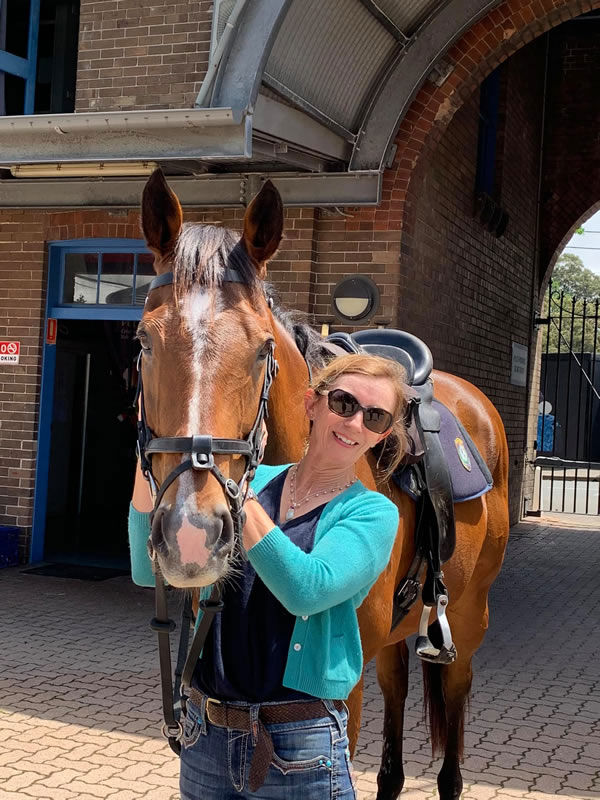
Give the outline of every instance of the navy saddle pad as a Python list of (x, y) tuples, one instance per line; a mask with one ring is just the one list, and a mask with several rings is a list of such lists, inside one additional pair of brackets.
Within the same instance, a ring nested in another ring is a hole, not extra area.
[[(453, 499), (455, 503), (465, 502), (481, 496), (489, 491), (493, 485), (493, 479), (488, 468), (472, 440), (463, 427), (446, 406), (434, 399), (433, 404), (440, 416), (440, 442), (447, 461), (450, 474)], [(411, 492), (407, 481), (403, 479), (401, 473), (396, 473), (393, 478), (399, 487), (414, 499), (418, 499)]]

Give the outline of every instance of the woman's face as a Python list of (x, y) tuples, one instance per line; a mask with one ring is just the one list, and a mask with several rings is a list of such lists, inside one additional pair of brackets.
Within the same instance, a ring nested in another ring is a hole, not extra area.
[(396, 394), (392, 381), (385, 377), (376, 377), (357, 374), (344, 374), (337, 379), (324, 395), (318, 395), (311, 389), (306, 393), (305, 402), (307, 414), (313, 423), (309, 441), (312, 454), (318, 456), (324, 466), (351, 466), (368, 450), (374, 446), (388, 434), (389, 430), (381, 434), (375, 433), (365, 427), (361, 409), (353, 417), (342, 417), (329, 410), (326, 394), (334, 389), (341, 389), (353, 395), (362, 407), (377, 407), (395, 414)]

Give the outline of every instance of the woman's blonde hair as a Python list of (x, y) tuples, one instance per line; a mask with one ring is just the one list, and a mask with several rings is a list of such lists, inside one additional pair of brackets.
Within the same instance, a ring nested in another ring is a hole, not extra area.
[(381, 478), (386, 479), (391, 476), (408, 449), (408, 437), (405, 424), (405, 418), (407, 406), (406, 389), (406, 373), (403, 367), (396, 362), (376, 355), (364, 354), (348, 354), (334, 359), (314, 375), (311, 386), (314, 391), (321, 394), (327, 393), (342, 375), (356, 374), (374, 377), (383, 377), (389, 379), (394, 388), (396, 396), (396, 403), (392, 413), (394, 419), (390, 434), (383, 440), (376, 464), (381, 471)]

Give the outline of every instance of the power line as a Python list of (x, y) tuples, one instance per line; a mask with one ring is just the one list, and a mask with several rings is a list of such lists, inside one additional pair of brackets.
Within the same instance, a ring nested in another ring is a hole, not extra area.
[(567, 245), (565, 249), (569, 249), (588, 250), (593, 250), (600, 251), (600, 246), (598, 247), (593, 247), (577, 246)]

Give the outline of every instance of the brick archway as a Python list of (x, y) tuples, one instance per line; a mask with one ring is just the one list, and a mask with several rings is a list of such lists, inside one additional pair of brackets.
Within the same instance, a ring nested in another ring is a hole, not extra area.
[(397, 150), (392, 168), (386, 174), (386, 188), (394, 187), (395, 202), (401, 201), (408, 187), (414, 167), (425, 149), (439, 140), (456, 112), (490, 72), (525, 45), (551, 29), (584, 13), (600, 8), (600, 0), (533, 0), (509, 0), (498, 7), (467, 31), (448, 53), (447, 60), (456, 65), (452, 73), (440, 88), (428, 81), (422, 86), (405, 117), (396, 136)]
[(575, 233), (578, 228), (584, 225), (587, 220), (600, 210), (600, 200), (585, 211), (571, 226), (556, 247), (550, 259), (540, 287), (539, 298), (540, 305), (546, 291), (552, 273), (558, 259), (562, 253), (565, 247)]

